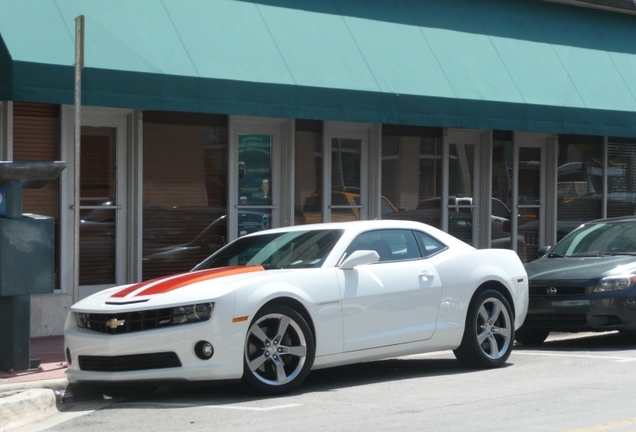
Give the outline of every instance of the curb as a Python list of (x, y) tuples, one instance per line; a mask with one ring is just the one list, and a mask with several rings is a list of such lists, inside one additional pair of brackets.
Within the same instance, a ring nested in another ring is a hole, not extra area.
[(65, 389), (69, 382), (65, 379), (52, 379), (32, 382), (9, 384), (4, 384), (0, 385), (0, 428), (5, 428), (9, 426), (16, 427), (23, 423), (30, 423), (58, 412), (57, 407), (57, 400), (55, 391)]

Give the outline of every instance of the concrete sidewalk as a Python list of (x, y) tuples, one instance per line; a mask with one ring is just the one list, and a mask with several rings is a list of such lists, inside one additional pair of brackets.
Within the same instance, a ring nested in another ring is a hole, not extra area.
[(54, 414), (58, 400), (68, 385), (65, 375), (67, 365), (64, 353), (64, 345), (63, 336), (51, 336), (31, 339), (31, 359), (40, 361), (40, 366), (36, 369), (20, 371), (0, 371), (0, 430), (4, 431), (27, 420), (31, 422), (38, 418)]

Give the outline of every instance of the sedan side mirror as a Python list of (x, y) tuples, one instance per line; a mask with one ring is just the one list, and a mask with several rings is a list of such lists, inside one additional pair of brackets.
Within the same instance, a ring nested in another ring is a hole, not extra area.
[(346, 270), (350, 270), (357, 266), (367, 264), (378, 262), (380, 258), (378, 252), (371, 250), (357, 250), (347, 257), (344, 261), (340, 266), (341, 269)]
[(542, 246), (544, 247), (540, 247), (537, 251), (537, 256), (540, 257), (541, 257), (547, 254), (551, 248), (551, 246)]

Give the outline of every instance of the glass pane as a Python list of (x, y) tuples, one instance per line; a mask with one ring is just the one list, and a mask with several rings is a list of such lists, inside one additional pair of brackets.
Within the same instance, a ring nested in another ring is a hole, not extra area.
[(296, 120), (295, 145), (295, 195), (294, 199), (295, 217), (294, 225), (322, 222), (321, 198), (320, 193), (322, 189), (322, 121)]
[(99, 209), (80, 209), (79, 270), (79, 285), (116, 284), (116, 252), (115, 236), (117, 220), (117, 210), (108, 207), (116, 204), (116, 128), (81, 127), (80, 189), (80, 206), (104, 206)]
[[(13, 161), (38, 161), (47, 160), (52, 161), (59, 160), (60, 150), (60, 105), (35, 104), (13, 101)], [(27, 188), (22, 190), (23, 212), (44, 215), (54, 218), (54, 240), (55, 244), (54, 261), (54, 283), (55, 289), (60, 289), (59, 270), (60, 248), (60, 180), (59, 178), (40, 188)]]
[(523, 262), (528, 262), (537, 258), (537, 251), (540, 245), (540, 221), (539, 217), (542, 204), (540, 191), (541, 185), (540, 171), (541, 165), (541, 155), (542, 149), (537, 147), (520, 147), (519, 152), (518, 175), (518, 201), (519, 207), (517, 219), (518, 219), (518, 243), (517, 241), (518, 254)]
[(105, 208), (103, 209), (80, 210), (79, 275), (79, 285), (88, 285), (111, 284), (116, 283), (116, 247), (115, 238), (116, 216), (117, 210)]
[(239, 211), (238, 217), (239, 235), (240, 236), (259, 231), (271, 228), (271, 210), (267, 209), (263, 209), (261, 210)]
[(602, 217), (603, 175), (602, 171), (603, 151), (603, 139), (599, 137), (592, 137), (588, 136), (582, 137), (569, 135), (559, 137), (558, 197), (557, 218), (557, 240), (559, 240), (582, 222)]
[(331, 166), (332, 175), (331, 182), (332, 189), (353, 192), (359, 192), (361, 181), (361, 150), (362, 144), (361, 140), (355, 139), (346, 139), (334, 138), (332, 141)]
[(442, 187), (441, 168), (441, 159), (442, 149), (441, 130), (436, 129), (392, 126), (384, 126), (382, 141), (382, 218), (419, 221), (440, 228), (440, 199)]
[(476, 209), (473, 207), (474, 185), (475, 144), (457, 144), (451, 143), (449, 147), (449, 187), (448, 220), (448, 232), (465, 242), (471, 244), (473, 243), (473, 211)]
[(518, 171), (519, 169), (518, 202), (519, 205), (540, 205), (540, 187), (541, 183), (540, 174), (541, 149), (532, 147), (521, 147), (519, 151), (519, 162)]
[(608, 144), (608, 185), (607, 208), (607, 217), (614, 217), (632, 215), (636, 214), (636, 140), (632, 139), (624, 139), (610, 138)]
[(83, 126), (81, 130), (80, 201), (81, 205), (112, 205), (116, 200), (116, 184), (115, 180), (116, 170), (116, 128), (100, 128)]
[(529, 262), (538, 258), (537, 253), (539, 246), (539, 232), (540, 226), (539, 222), (540, 210), (539, 206), (532, 208), (519, 208), (518, 224), (517, 253), (522, 261), (523, 262)]
[(271, 164), (272, 136), (261, 134), (239, 134), (238, 139), (238, 155), (239, 159), (238, 166), (238, 198), (241, 205), (263, 206), (272, 205)]
[(331, 168), (332, 172), (331, 217), (331, 221), (338, 222), (357, 220), (361, 220), (360, 209), (354, 207), (361, 204), (360, 199), (361, 169), (361, 152), (362, 144), (361, 140), (353, 139), (344, 139), (332, 138)]
[[(494, 131), (493, 136), (492, 184), (491, 215), (491, 248), (499, 248), (512, 249), (511, 220), (511, 210), (512, 204), (511, 200), (512, 190), (512, 168), (513, 140), (512, 133)], [(523, 244), (518, 242), (516, 250), (520, 252), (523, 250)]]
[(144, 143), (142, 260), (142, 278), (146, 280), (166, 275), (189, 271), (227, 242), (227, 221), (226, 217), (227, 195), (227, 120), (226, 116), (204, 115), (184, 118), (180, 113), (145, 112), (143, 130)]

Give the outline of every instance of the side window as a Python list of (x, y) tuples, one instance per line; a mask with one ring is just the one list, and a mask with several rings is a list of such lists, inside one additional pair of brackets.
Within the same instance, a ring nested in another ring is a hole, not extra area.
[(360, 234), (357, 238), (353, 240), (346, 252), (346, 256), (357, 250), (375, 250), (381, 258), (379, 262), (398, 261), (408, 259), (420, 258), (421, 256), (416, 240), (412, 231), (408, 230), (377, 230)]
[(419, 231), (415, 231), (415, 235), (422, 251), (422, 254), (424, 258), (430, 257), (440, 251), (446, 249), (446, 246), (427, 234)]

